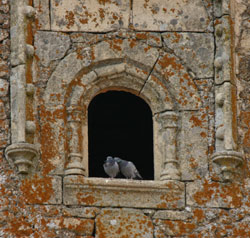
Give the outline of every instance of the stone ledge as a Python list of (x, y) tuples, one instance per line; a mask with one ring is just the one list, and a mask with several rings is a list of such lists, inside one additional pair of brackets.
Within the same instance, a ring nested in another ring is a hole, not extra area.
[(184, 183), (177, 181), (144, 181), (120, 179), (90, 178), (85, 178), (81, 176), (73, 175), (71, 176), (65, 176), (63, 183), (64, 188), (63, 191), (64, 201), (65, 205), (85, 205), (108, 207), (120, 207), (143, 208), (166, 209), (182, 209), (185, 204)]

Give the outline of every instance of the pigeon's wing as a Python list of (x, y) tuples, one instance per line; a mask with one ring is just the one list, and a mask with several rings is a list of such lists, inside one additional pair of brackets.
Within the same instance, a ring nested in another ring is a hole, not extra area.
[(119, 162), (119, 165), (121, 173), (127, 178), (132, 178), (133, 172), (132, 174), (133, 170), (133, 169), (128, 161), (122, 160), (123, 161)]
[(133, 162), (129, 162), (132, 172), (133, 176), (132, 175), (133, 180), (134, 178), (138, 178), (142, 179), (142, 177), (136, 167)]

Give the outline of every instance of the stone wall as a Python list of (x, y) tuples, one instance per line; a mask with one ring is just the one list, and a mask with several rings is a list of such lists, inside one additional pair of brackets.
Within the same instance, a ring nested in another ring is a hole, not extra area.
[[(84, 1), (40, 0), (0, 0), (0, 118), (0, 237), (155, 237), (250, 237), (250, 174), (249, 169), (250, 147), (250, 54), (250, 6), (247, 0), (165, 1), (160, 0), (148, 1), (88, 0)], [(130, 181), (123, 179), (88, 178), (87, 108), (94, 96), (109, 90), (124, 90), (144, 99), (152, 109), (154, 125), (154, 181)]]

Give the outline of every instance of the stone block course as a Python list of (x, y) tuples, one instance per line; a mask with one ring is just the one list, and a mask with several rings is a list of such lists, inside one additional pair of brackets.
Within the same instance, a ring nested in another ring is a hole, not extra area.
[(97, 216), (96, 221), (96, 238), (100, 238), (104, 237), (109, 238), (115, 237), (119, 238), (126, 237), (130, 237), (153, 238), (153, 224), (151, 220), (141, 212), (137, 210), (133, 209), (103, 209), (101, 213)]
[[(136, 30), (145, 31), (151, 30), (152, 31), (200, 31), (198, 32), (210, 31), (212, 30), (211, 25), (211, 17), (212, 5), (210, 0), (205, 3), (199, 0), (196, 0), (191, 2), (182, 0), (174, 1), (162, 1), (158, 0), (150, 1), (145, 0), (140, 2), (133, 2), (133, 26)], [(195, 9), (195, 14), (192, 14), (194, 9)]]
[(175, 53), (183, 62), (188, 68), (190, 68), (197, 78), (207, 78), (213, 76), (213, 71), (214, 49), (213, 34), (207, 33), (202, 34), (198, 33), (179, 33), (164, 33), (162, 34), (164, 41), (164, 47), (169, 50)]
[(107, 1), (96, 0), (78, 1), (76, 0), (69, 2), (55, 0), (51, 0), (51, 26), (52, 30), (61, 31), (77, 31), (100, 32), (105, 32), (121, 28), (128, 28), (129, 20), (130, 4), (129, 0), (122, 1), (117, 1), (113, 0)]

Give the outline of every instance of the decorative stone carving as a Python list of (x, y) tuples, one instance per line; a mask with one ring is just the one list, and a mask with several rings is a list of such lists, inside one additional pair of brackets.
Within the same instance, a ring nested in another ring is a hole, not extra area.
[(67, 119), (68, 123), (68, 137), (69, 147), (68, 164), (66, 165), (65, 172), (66, 175), (85, 175), (85, 169), (82, 162), (83, 157), (82, 152), (81, 137), (82, 139), (82, 120), (83, 112), (81, 108), (75, 107), (71, 107), (67, 109), (68, 117)]
[(243, 163), (243, 157), (241, 153), (240, 152), (232, 151), (221, 151), (214, 153), (211, 159), (212, 159), (212, 162), (217, 164), (219, 167), (217, 173), (221, 176), (223, 181), (228, 182), (226, 181), (231, 181), (235, 179), (235, 176), (239, 175), (239, 168)]
[(27, 143), (23, 142), (25, 143), (16, 143), (9, 146), (5, 151), (7, 159), (12, 166), (16, 166), (18, 174), (25, 175), (29, 174), (31, 171), (35, 169), (37, 163), (38, 155), (37, 148), (32, 144)]
[(26, 133), (33, 134), (35, 133), (36, 127), (35, 122), (33, 121), (26, 121)]
[(177, 152), (176, 154), (177, 148), (177, 144), (176, 140), (177, 140), (178, 119), (178, 115), (174, 112), (166, 112), (158, 115), (159, 117), (162, 128), (161, 129), (162, 136), (164, 140), (165, 144), (164, 148), (165, 150), (163, 156), (164, 154), (162, 169), (160, 177), (160, 180), (179, 180), (181, 175), (179, 170), (179, 166), (177, 158)]
[(216, 152), (211, 156), (212, 170), (216, 175), (216, 179), (227, 182), (235, 179), (237, 174), (241, 174), (241, 166), (243, 163), (243, 156), (240, 152), (236, 152), (237, 147), (236, 142), (236, 131), (234, 131), (236, 121), (233, 109), (234, 106), (235, 88), (232, 75), (231, 64), (232, 59), (230, 53), (231, 36), (229, 31), (230, 21), (228, 9), (229, 0), (219, 1), (215, 1), (216, 10), (215, 15), (222, 18), (216, 19), (215, 33), (217, 49), (216, 50), (216, 57), (214, 62), (215, 70), (215, 84), (216, 82), (215, 91), (215, 117), (216, 139), (215, 146)]
[(35, 89), (34, 85), (29, 83), (30, 84), (26, 84), (26, 94), (29, 96), (33, 96), (35, 91)]
[(27, 45), (28, 25), (29, 18), (33, 17), (35, 13), (34, 7), (28, 6), (28, 0), (22, 0), (18, 1), (11, 1), (11, 67), (12, 65), (10, 82), (11, 92), (11, 139), (12, 143), (5, 151), (7, 159), (12, 166), (17, 168), (18, 174), (27, 175), (34, 171), (38, 158), (38, 150), (35, 145), (26, 143), (26, 133), (34, 133), (36, 128), (34, 121), (26, 121), (26, 102), (27, 104), (26, 96), (28, 95), (32, 96), (34, 93), (34, 86), (30, 84), (26, 86), (26, 75), (27, 67), (26, 63), (27, 59), (33, 57), (34, 53), (34, 47), (28, 43)]
[(216, 152), (211, 156), (212, 169), (217, 175), (219, 180), (227, 182), (235, 179), (236, 175), (240, 173), (241, 166), (243, 163), (243, 155), (240, 153), (235, 151), (237, 148), (234, 137), (233, 126), (233, 118), (232, 103), (233, 105), (232, 97), (234, 86), (229, 82), (224, 82), (224, 84), (216, 86), (216, 91), (215, 89), (216, 96), (215, 100), (216, 104), (216, 115), (215, 119), (216, 123)]
[(26, 53), (27, 57), (33, 57), (34, 53), (34, 49), (33, 45), (27, 44), (26, 45)]
[(31, 18), (35, 16), (36, 12), (36, 10), (31, 6), (25, 6), (23, 9), (25, 15), (29, 18)]

